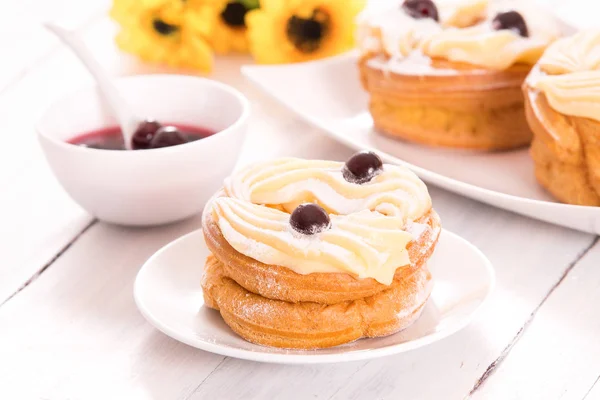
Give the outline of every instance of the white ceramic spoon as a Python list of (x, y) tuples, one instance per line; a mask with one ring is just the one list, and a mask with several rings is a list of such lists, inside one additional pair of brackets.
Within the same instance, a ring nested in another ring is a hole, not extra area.
[(132, 139), (134, 134), (142, 119), (135, 115), (131, 108), (114, 85), (112, 80), (106, 71), (93, 56), (88, 48), (75, 32), (52, 23), (44, 23), (46, 28), (60, 38), (62, 42), (66, 44), (81, 61), (95, 79), (102, 95), (106, 101), (114, 117), (118, 120), (123, 136), (126, 150), (132, 150)]

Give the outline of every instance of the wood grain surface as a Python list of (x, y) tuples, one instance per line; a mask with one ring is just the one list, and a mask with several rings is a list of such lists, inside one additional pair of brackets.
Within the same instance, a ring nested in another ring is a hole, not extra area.
[[(10, 18), (0, 31), (0, 44), (11, 56), (0, 65), (0, 112), (4, 133), (0, 154), (0, 359), (0, 399), (382, 399), (449, 400), (470, 398), (507, 400), (600, 399), (600, 253), (598, 237), (528, 219), (431, 187), (434, 204), (447, 228), (475, 244), (490, 258), (497, 271), (497, 287), (489, 304), (470, 326), (453, 336), (417, 351), (366, 362), (312, 366), (289, 366), (262, 364), (229, 358), (193, 349), (158, 332), (137, 312), (132, 295), (133, 280), (141, 264), (160, 247), (201, 225), (199, 216), (177, 224), (147, 229), (122, 228), (97, 222), (68, 198), (48, 169), (35, 137), (35, 120), (57, 96), (92, 81), (75, 59), (38, 25), (40, 21), (65, 16), (78, 27), (103, 64), (117, 76), (158, 71), (116, 51), (112, 42), (115, 27), (105, 16), (109, 0), (44, 2), (37, 0), (1, 3), (0, 7)], [(220, 57), (214, 77), (240, 88), (252, 101), (253, 111), (249, 136), (239, 165), (268, 157), (293, 156), (344, 160), (352, 151), (327, 138), (254, 88), (239, 75), (239, 67), (250, 60), (245, 56)]]

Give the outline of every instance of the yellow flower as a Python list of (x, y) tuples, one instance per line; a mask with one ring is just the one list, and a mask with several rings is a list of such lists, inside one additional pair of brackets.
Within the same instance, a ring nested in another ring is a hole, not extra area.
[(352, 48), (354, 43), (355, 17), (364, 6), (364, 0), (260, 0), (260, 9), (250, 11), (246, 16), (246, 21), (251, 52), (259, 63), (281, 63), (305, 61), (322, 58), (340, 53)]
[[(202, 15), (203, 9), (197, 10), (190, 8), (186, 1), (178, 0), (115, 0), (110, 14), (121, 26), (116, 38), (117, 45), (124, 51), (138, 55), (143, 61), (165, 64), (175, 67), (191, 68), (206, 72), (211, 71), (213, 60), (212, 50), (206, 38), (212, 28), (210, 15)], [(206, 19), (205, 23), (197, 23)]]
[(259, 7), (259, 0), (194, 0), (198, 7), (206, 9), (205, 13), (210, 13), (212, 17), (211, 32), (207, 37), (213, 49), (218, 53), (241, 52), (247, 52), (248, 48), (247, 31), (245, 21), (245, 17), (248, 11)]

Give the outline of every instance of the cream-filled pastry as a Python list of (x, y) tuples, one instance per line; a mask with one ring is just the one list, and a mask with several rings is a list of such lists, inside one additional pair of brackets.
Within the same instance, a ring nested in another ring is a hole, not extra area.
[(226, 323), (236, 332), (249, 341), (278, 347), (307, 348), (329, 347), (360, 338), (387, 335), (404, 328), (417, 319), (431, 291), (431, 277), (426, 264), (434, 249), (440, 233), (439, 219), (432, 207), (427, 188), (415, 174), (403, 167), (384, 164), (375, 153), (360, 152), (344, 163), (327, 161), (286, 158), (259, 163), (241, 170), (227, 180), (224, 188), (206, 208), (203, 219), (203, 230), (207, 244), (212, 254), (207, 261), (203, 284), (205, 300), (208, 306), (219, 310)]
[(524, 113), (524, 100), (520, 88), (527, 74), (549, 44), (559, 36), (558, 25), (551, 16), (527, 2), (472, 0), (439, 1), (425, 0), (407, 0), (389, 9), (365, 12), (359, 19), (359, 42), (362, 55), (359, 64), (363, 85), (370, 94), (370, 109), (376, 129), (386, 134), (407, 140), (433, 145), (490, 150), (510, 149), (528, 144), (531, 139), (531, 132), (527, 125)]
[(526, 100), (528, 121), (534, 133), (531, 153), (534, 160), (536, 177), (541, 184), (559, 200), (568, 203), (583, 205), (600, 206), (600, 30), (586, 30), (558, 41), (549, 47), (527, 79), (523, 87)]

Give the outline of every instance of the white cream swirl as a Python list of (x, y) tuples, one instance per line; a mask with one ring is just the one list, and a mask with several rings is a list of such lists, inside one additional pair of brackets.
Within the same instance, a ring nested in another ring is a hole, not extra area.
[[(498, 0), (494, 1), (482, 0), (462, 0), (458, 1), (436, 1), (440, 16), (440, 24), (430, 19), (414, 19), (407, 15), (397, 3), (394, 8), (365, 12), (358, 20), (359, 29), (358, 42), (363, 54), (382, 53), (389, 57), (389, 68), (394, 69), (395, 65), (416, 52), (421, 52), (427, 56), (499, 70), (508, 68), (517, 63), (532, 65), (536, 63), (548, 45), (560, 36), (559, 26), (551, 14), (542, 10), (530, 1)], [(529, 34), (527, 38), (509, 30), (495, 30), (491, 23), (499, 12), (516, 11), (525, 19)]]
[(600, 30), (584, 30), (572, 36), (557, 41), (548, 48), (542, 57), (539, 62), (540, 67), (543, 72), (553, 75), (585, 71), (593, 71), (600, 70)]
[(392, 8), (383, 8), (367, 9), (360, 14), (357, 19), (357, 40), (359, 47), (363, 53), (378, 52), (384, 52), (389, 56), (394, 58), (407, 56), (418, 44), (422, 39), (432, 33), (440, 31), (442, 28), (437, 22), (430, 18), (416, 19), (411, 17), (398, 5)]
[(429, 36), (443, 31), (443, 27), (463, 27), (470, 26), (485, 18), (485, 12), (488, 6), (488, 0), (459, 0), (441, 1), (437, 0), (436, 4), (438, 8), (440, 22), (427, 18), (416, 19), (410, 16), (402, 9), (401, 2), (373, 2), (357, 17), (357, 40), (359, 47), (363, 53), (372, 53), (383, 52), (394, 59), (408, 56), (412, 51), (416, 49), (423, 40)]
[(533, 87), (542, 91), (545, 95), (551, 107), (563, 114), (580, 117), (590, 118), (600, 122), (600, 74), (586, 71), (562, 75), (550, 75), (539, 78), (534, 82)]
[(400, 217), (404, 223), (418, 219), (431, 209), (431, 200), (425, 184), (408, 168), (384, 163), (383, 171), (368, 182), (360, 185), (346, 181), (342, 174), (343, 163), (339, 162), (290, 158), (282, 158), (252, 165), (235, 174), (226, 181), (225, 188), (228, 195), (251, 203), (279, 207), (290, 214), (300, 204), (310, 202), (317, 203), (331, 214), (346, 215), (365, 210), (377, 211), (384, 215)]
[[(462, 29), (450, 28), (427, 37), (421, 44), (421, 51), (430, 57), (446, 59), (455, 62), (460, 62), (500, 70), (508, 68), (514, 64), (521, 63), (532, 65), (536, 63), (548, 46), (559, 37), (560, 33), (557, 25), (552, 16), (527, 3), (501, 2), (490, 7), (486, 20), (477, 25)], [(492, 25), (492, 21), (498, 13), (512, 10), (519, 12), (526, 22), (529, 36), (523, 37), (511, 30), (495, 30)]]
[(533, 74), (526, 80), (529, 86), (544, 93), (551, 107), (560, 113), (572, 116), (587, 118), (600, 121), (600, 29), (583, 31), (571, 37), (560, 40), (550, 47), (541, 59), (539, 64), (541, 73)]
[(472, 26), (484, 19), (489, 5), (489, 0), (454, 0), (456, 1), (440, 2), (439, 5), (440, 19), (443, 26), (448, 27), (463, 28)]
[(218, 225), (227, 242), (238, 252), (266, 264), (284, 266), (300, 274), (308, 274), (316, 272), (338, 272), (349, 273), (359, 278), (372, 278), (385, 285), (391, 284), (397, 267), (409, 264), (410, 260), (406, 247), (413, 238), (411, 234), (403, 230), (404, 222), (402, 218), (386, 216), (376, 212), (365, 210), (349, 215), (331, 215), (331, 228), (311, 236), (299, 234), (292, 229), (289, 223), (290, 214), (282, 211), (233, 198), (221, 197), (214, 200), (212, 210)]

